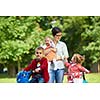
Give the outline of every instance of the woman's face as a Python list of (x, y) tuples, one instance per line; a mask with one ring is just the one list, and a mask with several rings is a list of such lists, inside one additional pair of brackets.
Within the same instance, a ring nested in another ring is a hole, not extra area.
[(62, 33), (61, 32), (57, 33), (54, 37), (54, 40), (57, 41), (59, 41), (61, 39), (62, 35)]

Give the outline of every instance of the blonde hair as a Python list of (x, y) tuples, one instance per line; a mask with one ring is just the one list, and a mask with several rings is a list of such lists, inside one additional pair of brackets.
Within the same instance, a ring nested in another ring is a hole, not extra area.
[(83, 56), (79, 54), (74, 54), (72, 58), (74, 61), (74, 62), (78, 64), (78, 63), (82, 64), (85, 60), (85, 56)]
[(48, 36), (47, 37), (46, 35), (45, 40), (48, 39), (52, 40), (52, 37)]

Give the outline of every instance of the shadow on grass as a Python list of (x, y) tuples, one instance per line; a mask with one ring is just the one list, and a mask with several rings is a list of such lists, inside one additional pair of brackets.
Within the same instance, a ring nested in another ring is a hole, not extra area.
[[(0, 73), (0, 78), (12, 78), (6, 73)], [(14, 78), (16, 77), (11, 77)]]

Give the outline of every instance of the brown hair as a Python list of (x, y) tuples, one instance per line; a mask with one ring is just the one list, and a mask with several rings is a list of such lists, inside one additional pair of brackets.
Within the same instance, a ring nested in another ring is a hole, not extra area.
[(38, 50), (42, 50), (43, 54), (44, 52), (44, 48), (40, 46), (36, 48), (35, 51), (36, 52)]
[(85, 56), (81, 56), (80, 54), (74, 54), (73, 57), (72, 57), (75, 62), (75, 63), (79, 63), (82, 64), (85, 60)]

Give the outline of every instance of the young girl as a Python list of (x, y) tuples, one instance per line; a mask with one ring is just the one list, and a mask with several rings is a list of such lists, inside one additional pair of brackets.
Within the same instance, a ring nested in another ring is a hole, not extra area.
[(83, 78), (82, 75), (83, 77), (82, 72), (84, 72), (89, 73), (90, 71), (86, 69), (86, 68), (82, 66), (82, 62), (83, 63), (85, 59), (83, 55), (82, 57), (80, 54), (74, 54), (72, 58), (70, 63), (66, 62), (65, 65), (68, 69), (68, 77), (67, 78), (69, 83), (82, 83), (83, 82)]

